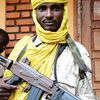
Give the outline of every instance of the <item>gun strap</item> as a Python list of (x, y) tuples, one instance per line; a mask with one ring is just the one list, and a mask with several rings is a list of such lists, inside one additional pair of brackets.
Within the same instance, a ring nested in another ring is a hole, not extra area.
[[(22, 50), (19, 54), (16, 60), (16, 61), (20, 61), (21, 57), (23, 56), (26, 51), (28, 43), (28, 41)], [(34, 36), (32, 41), (34, 42), (37, 36), (36, 35)]]
[(54, 62), (54, 72), (55, 82), (57, 82), (58, 81), (57, 76), (56, 68), (57, 62), (57, 60), (60, 55), (63, 51), (67, 45), (67, 43), (63, 44), (59, 44), (58, 49)]
[(67, 37), (67, 43), (65, 44), (60, 44), (58, 47), (58, 51), (55, 58), (54, 65), (54, 75), (56, 83), (58, 80), (57, 79), (57, 75), (56, 68), (57, 60), (60, 55), (63, 51), (67, 45), (68, 45), (68, 46), (70, 49), (73, 55), (75, 62), (76, 63), (79, 65), (79, 74), (81, 79), (83, 79), (85, 75), (85, 72), (88, 72), (86, 71), (90, 72), (91, 72), (91, 71), (84, 62), (81, 55), (79, 50), (75, 43), (72, 39), (68, 33), (66, 39)]
[[(77, 63), (79, 66), (79, 73), (80, 79), (84, 79), (84, 76), (87, 80), (87, 81), (92, 93), (93, 93), (94, 99), (97, 100), (96, 95), (95, 97), (94, 92), (90, 85), (89, 81), (85, 72), (89, 72), (92, 73), (92, 72), (87, 66), (82, 58), (82, 57), (79, 50), (77, 46), (70, 36), (68, 33), (66, 39), (67, 37), (67, 42), (68, 43), (59, 45), (57, 54), (55, 59), (54, 66), (54, 72), (55, 82), (59, 81), (57, 80), (57, 76), (56, 69), (57, 59), (63, 51), (66, 46), (67, 46), (67, 44), (70, 49), (74, 58), (76, 64)], [(55, 98), (54, 100), (56, 100)]]
[(89, 72), (92, 73), (92, 71), (88, 68), (83, 59), (77, 46), (70, 36), (71, 35), (67, 34), (67, 42), (70, 49), (74, 58), (75, 64), (76, 62), (79, 66), (79, 74), (82, 73), (83, 75), (79, 77), (84, 78), (83, 76), (85, 75), (85, 72)]

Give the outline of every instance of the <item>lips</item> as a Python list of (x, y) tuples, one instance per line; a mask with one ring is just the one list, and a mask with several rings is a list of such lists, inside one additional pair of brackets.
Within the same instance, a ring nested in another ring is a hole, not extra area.
[(43, 23), (47, 26), (53, 26), (55, 23), (55, 21), (51, 20), (44, 20)]

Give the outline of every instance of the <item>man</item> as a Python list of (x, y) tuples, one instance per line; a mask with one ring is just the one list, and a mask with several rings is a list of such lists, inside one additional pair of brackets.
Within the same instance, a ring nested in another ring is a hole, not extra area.
[[(81, 99), (86, 100), (94, 100), (93, 94), (90, 92), (91, 90), (88, 86), (87, 82), (85, 78), (81, 79), (80, 80), (79, 72), (79, 68), (78, 64), (73, 60), (75, 60), (69, 47), (66, 43), (67, 40), (66, 37), (68, 33), (68, 27), (67, 8), (67, 0), (31, 0), (32, 5), (33, 9), (33, 17), (36, 27), (36, 34), (38, 34), (34, 37), (32, 37), (26, 36), (19, 41), (16, 45), (14, 49), (11, 54), (10, 53), (9, 59), (11, 59), (15, 62), (17, 61), (21, 61), (25, 58), (27, 58), (29, 62), (31, 67), (32, 67), (41, 73), (53, 80), (55, 80), (59, 82), (63, 87), (71, 92), (75, 95), (79, 96)], [(7, 79), (3, 79), (0, 83), (1, 88), (0, 89), (0, 98), (2, 98), (2, 100), (6, 100), (9, 98), (9, 100), (26, 100), (28, 95), (29, 91), (27, 92), (25, 91), (29, 88), (26, 87), (28, 86), (26, 82), (20, 82), (22, 83), (17, 86), (11, 85), (6, 84)], [(91, 68), (91, 65), (89, 56), (86, 50), (83, 46), (76, 42), (75, 43), (79, 49), (80, 52), (84, 61), (89, 68)], [(54, 75), (55, 74), (54, 69), (54, 61), (58, 50), (58, 46), (61, 44), (66, 44), (66, 46), (62, 53), (61, 54), (57, 59), (56, 70), (57, 80)], [(10, 76), (13, 74), (11, 72), (7, 70), (5, 73), (5, 77)], [(91, 73), (87, 72), (88, 77), (90, 84), (92, 84), (91, 77)], [(41, 98), (42, 100), (46, 100), (47, 95), (48, 94), (44, 93)], [(25, 46), (26, 48), (26, 49), (24, 48)]]
[(2, 29), (0, 29), (0, 53), (2, 53), (5, 49), (9, 41), (9, 37), (7, 33), (7, 32)]

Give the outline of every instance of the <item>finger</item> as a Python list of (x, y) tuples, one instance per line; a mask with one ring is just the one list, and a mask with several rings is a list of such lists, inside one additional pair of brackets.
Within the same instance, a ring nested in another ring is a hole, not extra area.
[(0, 92), (1, 94), (4, 93), (10, 93), (12, 91), (4, 88), (0, 88)]
[(11, 92), (6, 92), (8, 93), (0, 93), (0, 97), (9, 97), (11, 94)]
[(2, 83), (7, 81), (12, 77), (5, 77), (7, 78), (2, 78), (0, 79), (0, 83)]
[(0, 92), (0, 100), (8, 100), (8, 99), (11, 95), (12, 92), (10, 91), (6, 91), (4, 92)]
[(0, 87), (6, 89), (12, 89), (10, 90), (14, 89), (17, 89), (18, 87), (14, 85), (10, 85), (5, 83), (4, 84), (0, 84)]

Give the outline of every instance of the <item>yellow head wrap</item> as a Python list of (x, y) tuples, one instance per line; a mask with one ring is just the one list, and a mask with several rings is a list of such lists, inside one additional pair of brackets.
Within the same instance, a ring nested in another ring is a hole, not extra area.
[[(47, 76), (50, 77), (50, 75), (52, 71), (52, 67), (51, 67), (54, 61), (58, 46), (58, 44), (62, 43), (66, 43), (66, 35), (68, 31), (68, 25), (67, 20), (68, 22), (67, 9), (67, 0), (31, 0), (32, 5), (33, 9), (33, 18), (36, 25), (36, 32), (39, 37), (44, 43), (42, 44), (37, 48), (38, 47), (33, 47), (33, 49), (30, 49), (27, 53), (26, 51), (26, 55), (31, 63), (31, 66), (34, 67), (34, 68), (42, 73)], [(39, 5), (45, 2), (50, 2), (63, 3), (65, 4), (64, 7), (63, 19), (60, 27), (56, 32), (53, 32), (44, 30), (38, 22), (36, 18), (36, 12), (35, 8)], [(29, 55), (29, 53), (30, 51), (31, 52), (30, 54), (32, 55)]]
[(64, 3), (64, 4), (68, 2), (67, 0), (31, 0), (31, 3), (34, 10), (38, 5), (39, 5), (46, 2), (51, 2), (60, 3)]
[[(66, 35), (68, 31), (68, 24), (67, 20), (68, 22), (67, 8), (67, 0), (31, 0), (32, 5), (33, 9), (33, 19), (36, 25), (36, 32), (37, 34), (43, 42), (50, 43), (65, 43), (66, 41)], [(64, 13), (62, 22), (60, 27), (58, 31), (54, 32), (44, 30), (37, 21), (36, 16), (36, 12), (35, 8), (39, 5), (45, 2), (49, 2), (64, 3), (65, 4), (64, 9)]]

